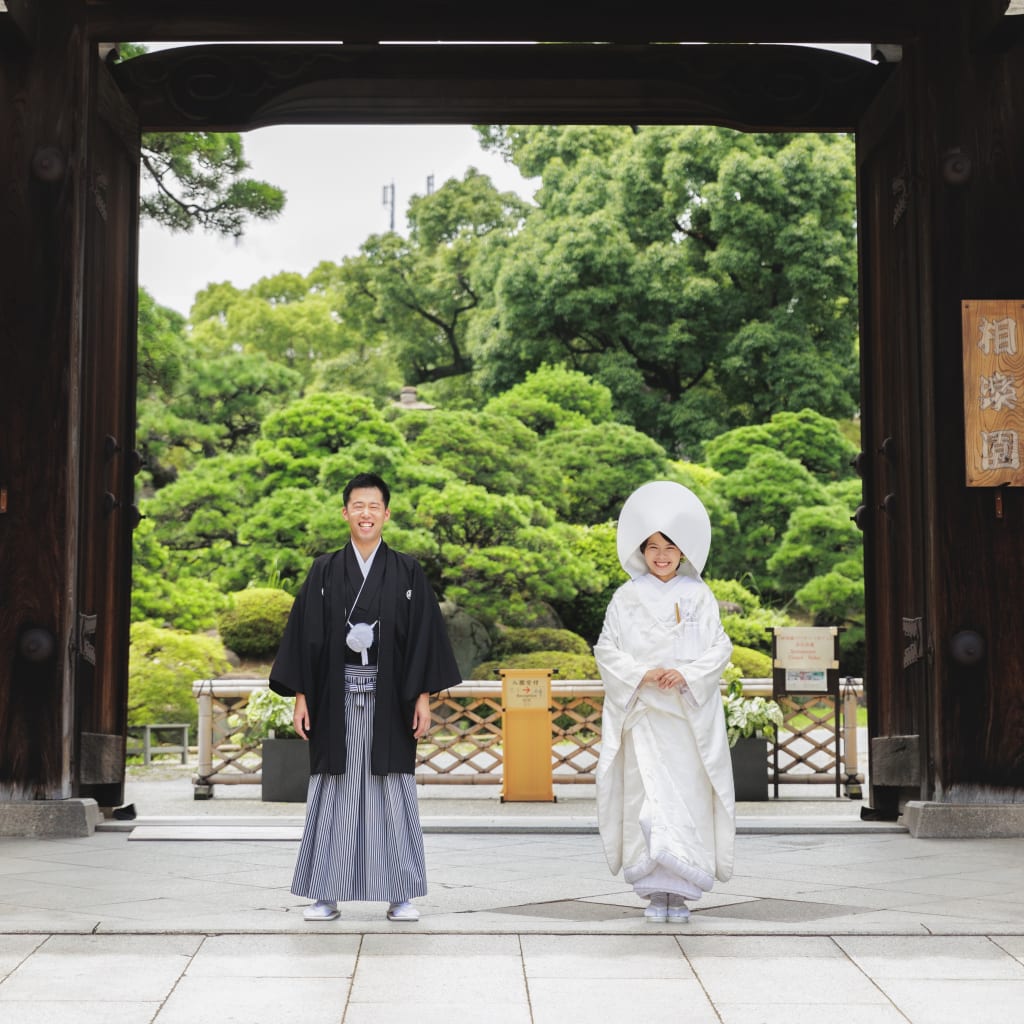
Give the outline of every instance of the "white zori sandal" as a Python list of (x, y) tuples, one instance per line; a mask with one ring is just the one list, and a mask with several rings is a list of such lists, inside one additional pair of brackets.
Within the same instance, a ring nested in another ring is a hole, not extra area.
[(307, 907), (303, 912), (303, 916), (306, 921), (327, 921), (336, 919), (339, 915), (336, 902), (320, 900)]
[(646, 921), (653, 923), (663, 923), (667, 921), (668, 915), (668, 894), (664, 893), (655, 893), (651, 895), (649, 905), (644, 911), (643, 915)]
[(667, 917), (669, 921), (688, 921), (690, 917), (690, 911), (685, 902), (684, 898), (675, 894), (669, 894), (668, 898)]
[(391, 921), (400, 922), (414, 922), (419, 920), (420, 916), (418, 909), (408, 901), (398, 901), (390, 904), (387, 914), (387, 919)]

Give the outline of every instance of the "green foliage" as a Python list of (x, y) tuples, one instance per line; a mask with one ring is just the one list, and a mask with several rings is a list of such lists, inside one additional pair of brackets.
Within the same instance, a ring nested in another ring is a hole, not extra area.
[(772, 416), (769, 422), (730, 430), (704, 444), (704, 458), (710, 466), (722, 473), (743, 469), (755, 453), (763, 449), (773, 450), (799, 462), (821, 482), (849, 478), (853, 472), (850, 462), (858, 449), (845, 438), (836, 421), (806, 407), (798, 412), (780, 412)]
[(550, 669), (555, 671), (555, 678), (565, 680), (591, 680), (599, 678), (596, 662), (592, 655), (579, 654), (558, 650), (552, 651), (535, 651), (512, 655), (501, 659), (482, 662), (473, 669), (471, 678), (475, 680), (491, 680), (499, 677), (499, 668), (517, 668)]
[(776, 412), (815, 407), (825, 415), (851, 416), (856, 406), (856, 266), (853, 144), (850, 136), (737, 133), (717, 127), (604, 127), (504, 125), (484, 131), (486, 145), (509, 155), (525, 174), (543, 176), (536, 207), (504, 247), (494, 276), (494, 307), (473, 353), (477, 372), (490, 390), (500, 392), (543, 363), (564, 363), (589, 373), (611, 388), (618, 413), (677, 454), (730, 427), (765, 421)]
[(541, 437), (558, 428), (579, 427), (589, 424), (605, 423), (612, 419), (612, 395), (608, 388), (585, 374), (562, 366), (543, 365), (535, 371), (529, 372), (523, 381), (491, 399), (487, 404), (484, 411), (496, 416), (513, 416)]
[(849, 558), (835, 563), (831, 570), (812, 579), (795, 593), (795, 602), (813, 617), (815, 625), (836, 625), (844, 628), (840, 643), (841, 657), (840, 671), (845, 675), (862, 675), (864, 666), (865, 623), (864, 566), (861, 558)]
[(278, 738), (298, 738), (293, 724), (294, 698), (286, 698), (267, 688), (255, 690), (251, 693), (247, 701), (245, 711), (248, 736), (253, 739)]
[(569, 427), (549, 433), (538, 445), (538, 455), (544, 464), (554, 467), (562, 479), (566, 494), (564, 512), (571, 522), (591, 525), (617, 518), (625, 496), (647, 481), (664, 477), (668, 464), (664, 450), (657, 442), (634, 428), (620, 423), (604, 423)]
[(386, 422), (370, 400), (350, 393), (330, 393), (318, 392), (307, 395), (272, 413), (263, 420), (262, 437), (276, 443), (277, 447), (295, 457), (330, 454), (362, 442), (368, 451), (378, 448), (399, 447), (402, 443), (401, 436), (395, 427)]
[(361, 347), (317, 363), (315, 373), (307, 392), (324, 391), (330, 392), (349, 391), (371, 399), (378, 408), (382, 408), (395, 399), (404, 383), (401, 374), (387, 351), (380, 347), (372, 349)]
[(499, 193), (486, 176), (470, 168), (461, 180), (450, 179), (430, 195), (413, 197), (407, 214), (410, 230), (408, 239), (393, 233), (372, 236), (363, 243), (358, 257), (347, 259), (333, 281), (344, 297), (344, 308), (354, 309), (364, 324), (376, 324), (390, 339), (392, 354), (407, 384), (417, 384), (470, 374), (474, 365), (468, 337), (485, 289), (481, 280), (486, 263), (485, 254), (493, 235), (508, 236), (517, 230), (527, 206), (515, 193)]
[(241, 657), (258, 658), (273, 655), (278, 648), (294, 599), (284, 590), (264, 587), (253, 587), (231, 595), (231, 605), (218, 616), (218, 629), (225, 645)]
[(606, 610), (615, 591), (627, 578), (619, 563), (616, 544), (616, 526), (612, 521), (588, 526), (573, 526), (569, 535), (569, 558), (575, 563), (591, 566), (585, 582), (569, 600), (554, 602), (554, 607), (565, 627), (586, 638), (591, 645), (596, 642), (602, 628)]
[(743, 468), (723, 476), (716, 481), (715, 488), (730, 504), (738, 519), (739, 528), (737, 540), (716, 564), (721, 575), (739, 578), (747, 571), (763, 581), (768, 581), (767, 561), (781, 540), (793, 511), (802, 506), (821, 504), (825, 498), (825, 489), (801, 463), (774, 450), (758, 449)]
[(784, 592), (794, 593), (815, 577), (829, 572), (836, 563), (862, 556), (862, 535), (850, 517), (850, 508), (839, 505), (823, 504), (794, 509), (778, 546), (766, 563), (774, 589)]
[(155, 525), (147, 519), (142, 521), (133, 536), (134, 554), (132, 580), (132, 622), (151, 620), (180, 631), (191, 632), (212, 628), (215, 624), (217, 615), (227, 604), (227, 599), (217, 586), (205, 578), (168, 575), (172, 560), (170, 553), (157, 539)]
[(192, 691), (193, 681), (218, 677), (230, 669), (222, 644), (213, 637), (191, 635), (182, 631), (162, 628), (150, 622), (136, 622), (131, 626), (129, 661), (128, 725), (140, 725), (163, 722), (187, 722), (195, 729), (197, 718), (197, 703)]
[(723, 700), (729, 746), (733, 747), (740, 738), (748, 738), (755, 735), (769, 740), (773, 739), (784, 720), (781, 708), (773, 699), (758, 696), (749, 698), (744, 696), (742, 684), (739, 679), (734, 679), (729, 682)]
[(543, 459), (538, 457), (538, 439), (535, 433), (516, 419), (485, 413), (436, 411), (414, 418), (404, 417), (396, 424), (416, 432), (409, 440), (409, 453), (424, 465), (443, 468), (459, 479), (498, 494), (520, 494), (541, 496), (545, 491), (554, 491), (553, 498), (557, 499), (558, 489), (557, 476), (549, 471)]
[(260, 354), (248, 354), (232, 351), (213, 357), (195, 354), (194, 338), (186, 337), (184, 319), (171, 310), (159, 306), (144, 292), (140, 292), (138, 410), (137, 447), (143, 457), (147, 480), (155, 489), (174, 481), (182, 471), (219, 452), (243, 452), (259, 432), (262, 419), (275, 408), (298, 396), (300, 375)]
[[(697, 492), (712, 517), (713, 543), (706, 574), (714, 576), (726, 629), (738, 646), (768, 650), (771, 626), (792, 622), (783, 607), (856, 631), (863, 617), (860, 542), (848, 519), (861, 494), (848, 464), (857, 444), (852, 162), (848, 137), (741, 134), (709, 127), (491, 126), (482, 137), (544, 183), (533, 206), (501, 192), (475, 170), (410, 203), (407, 238), (395, 233), (370, 237), (357, 257), (322, 263), (307, 276), (283, 271), (244, 289), (216, 282), (197, 294), (186, 333), (181, 317), (140, 296), (139, 444), (147, 462), (142, 503), (147, 530), (136, 532), (135, 617), (207, 629), (229, 592), (269, 582), (293, 594), (314, 556), (346, 541), (339, 491), (360, 470), (379, 471), (395, 491), (386, 540), (420, 559), (435, 590), (493, 629), (560, 626), (594, 643), (611, 596), (624, 579), (615, 548), (615, 520), (628, 493), (649, 479), (675, 479)], [(405, 382), (436, 409), (403, 409), (392, 399)], [(224, 136), (226, 167), (239, 153)]]
[(313, 556), (344, 544), (346, 531), (340, 513), (341, 499), (332, 501), (326, 490), (288, 486), (272, 491), (255, 504), (239, 528), (237, 545), (229, 562), (231, 577), (242, 585), (274, 578), (282, 589), (295, 593), (306, 574)]
[(761, 652), (771, 652), (771, 631), (775, 626), (793, 625), (793, 619), (783, 612), (762, 606), (760, 597), (737, 580), (723, 580), (706, 578), (706, 582), (719, 602), (723, 627), (737, 649), (749, 648)]
[(739, 671), (740, 678), (755, 679), (772, 678), (772, 659), (770, 655), (762, 651), (742, 646), (734, 645), (730, 663)]
[(156, 189), (140, 198), (140, 215), (151, 219), (172, 231), (189, 232), (196, 227), (230, 237), (241, 238), (249, 219), (272, 220), (279, 216), (285, 205), (285, 193), (279, 188), (243, 175), (248, 168), (241, 136), (236, 133), (184, 132), (144, 133), (142, 151), (142, 166), (146, 177)]
[(174, 392), (182, 376), (187, 351), (184, 332), (185, 318), (171, 308), (160, 306), (145, 288), (140, 288), (138, 295), (138, 351), (137, 374), (139, 394), (143, 395), (153, 392), (170, 394)]
[(584, 638), (567, 629), (541, 628), (524, 629), (518, 628), (499, 630), (492, 654), (495, 658), (500, 659), (520, 654), (541, 651), (561, 651), (585, 655), (591, 653), (591, 647)]

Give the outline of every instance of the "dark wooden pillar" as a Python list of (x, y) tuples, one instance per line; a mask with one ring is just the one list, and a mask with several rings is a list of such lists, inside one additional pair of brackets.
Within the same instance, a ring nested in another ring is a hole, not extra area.
[(71, 647), (74, 637), (74, 583), (76, 562), (77, 430), (80, 403), (76, 367), (80, 359), (81, 265), (81, 127), (85, 113), (85, 46), (72, 4), (56, 3), (46, 19), (7, 27), (7, 56), (0, 66), (0, 127), (4, 156), (0, 164), (0, 235), (5, 255), (5, 271), (0, 277), (0, 416), (0, 485), (4, 493), (0, 515), (0, 799), (68, 798), (72, 792), (73, 709)]
[(131, 451), (134, 441), (135, 253), (138, 183), (138, 136), (85, 29), (82, 0), (57, 0), (39, 14), (39, 5), (12, 4), (0, 18), (0, 147), (0, 238), (6, 261), (0, 291), (0, 801), (53, 800), (85, 795), (112, 806), (122, 797), (130, 579)]
[[(987, 22), (960, 4), (960, 17), (935, 21), (911, 58), (920, 113), (915, 123), (924, 176), (923, 194), (928, 230), (922, 237), (922, 263), (929, 285), (925, 310), (933, 353), (931, 374), (924, 384), (933, 391), (934, 445), (930, 454), (928, 499), (932, 512), (925, 537), (933, 599), (931, 629), (934, 645), (933, 753), (935, 796), (952, 801), (996, 801), (1024, 794), (1024, 633), (1021, 602), (1024, 595), (1024, 489), (1006, 487), (998, 497), (992, 489), (965, 487), (962, 350), (960, 307), (961, 299), (1024, 298), (1024, 103), (1024, 45), (1011, 30), (1019, 20), (993, 16)], [(985, 654), (976, 664), (953, 647), (954, 636), (965, 630), (979, 633)], [(1017, 381), (1018, 400), (1024, 403), (1024, 381)]]
[[(867, 667), (872, 743), (872, 803), (893, 814), (908, 799), (996, 804), (1019, 799), (1024, 791), (1024, 639), (1020, 603), (1024, 588), (1024, 491), (1006, 487), (1001, 494), (965, 484), (961, 299), (1024, 298), (1024, 208), (1019, 186), (1024, 176), (1024, 51), (1012, 19), (978, 14), (983, 5), (953, 4), (904, 46), (901, 64), (858, 130), (861, 254), (866, 568), (870, 647)], [(957, 645), (956, 637), (976, 633), (985, 647), (977, 645)], [(1017, 392), (1024, 403), (1024, 380)]]

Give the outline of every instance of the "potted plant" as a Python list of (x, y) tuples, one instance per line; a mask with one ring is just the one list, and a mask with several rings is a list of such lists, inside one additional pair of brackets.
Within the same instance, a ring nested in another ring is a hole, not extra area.
[(294, 699), (282, 697), (268, 688), (254, 691), (250, 694), (246, 708), (246, 717), (250, 736), (262, 739), (261, 800), (270, 802), (305, 802), (310, 774), (308, 743), (297, 736), (292, 722)]
[(728, 738), (732, 760), (737, 801), (759, 801), (768, 799), (767, 742), (775, 738), (777, 731), (783, 724), (783, 713), (776, 700), (759, 696), (745, 697), (738, 670), (730, 664), (726, 670), (727, 688), (723, 700)]

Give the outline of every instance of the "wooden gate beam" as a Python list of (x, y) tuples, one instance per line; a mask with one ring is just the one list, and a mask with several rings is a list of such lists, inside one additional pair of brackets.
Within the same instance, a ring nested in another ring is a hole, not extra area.
[(833, 51), (797, 46), (446, 46), (334, 46), (286, 44), (257, 46), (194, 46), (157, 51), (114, 66), (115, 77), (135, 109), (144, 130), (238, 131), (272, 124), (339, 123), (487, 123), (716, 124), (748, 131), (851, 131), (889, 73), (889, 68)]
[(732, 0), (725, 4), (711, 4), (703, 0), (679, 0), (668, 8), (645, 4), (626, 9), (610, 0), (595, 0), (582, 8), (578, 3), (525, 0), (501, 15), (477, 0), (393, 0), (387, 5), (323, 3), (319, 0), (242, 0), (216, 3), (204, 0), (86, 0), (91, 38), (106, 41), (278, 41), (329, 40), (359, 44), (398, 39), (405, 42), (537, 41), (638, 43), (643, 42), (900, 42), (915, 36), (925, 18), (942, 18), (941, 3), (912, 0), (784, 0)]

